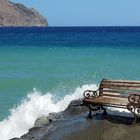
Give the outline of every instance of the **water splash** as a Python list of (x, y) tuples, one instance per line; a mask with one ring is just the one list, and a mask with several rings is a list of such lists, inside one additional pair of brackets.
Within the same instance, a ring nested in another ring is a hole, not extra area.
[(37, 118), (46, 115), (46, 117), (49, 113), (53, 112), (57, 112), (65, 110), (66, 106), (67, 107), (71, 100), (77, 99), (83, 97), (83, 93), (86, 89), (90, 89), (95, 90), (98, 88), (97, 85), (93, 84), (91, 85), (84, 85), (81, 87), (76, 88), (75, 92), (69, 95), (65, 95), (65, 97), (59, 101), (58, 102), (54, 102), (53, 98), (54, 98), (52, 94), (50, 93), (48, 93), (44, 95), (41, 92), (34, 89), (33, 92), (28, 94), (26, 99), (25, 99), (16, 107), (12, 109), (11, 110), (11, 115), (0, 123), (0, 138), (4, 139), (2, 140), (7, 140), (15, 137), (19, 137), (24, 134), (28, 132), (28, 128), (29, 129), (34, 126), (34, 123)]

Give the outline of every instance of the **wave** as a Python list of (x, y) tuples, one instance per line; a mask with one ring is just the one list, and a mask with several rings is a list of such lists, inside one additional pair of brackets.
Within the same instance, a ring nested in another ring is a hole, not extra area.
[(32, 93), (28, 93), (26, 99), (23, 100), (18, 106), (11, 109), (10, 112), (10, 116), (9, 116), (1, 122), (0, 123), (0, 138), (4, 139), (2, 140), (7, 140), (15, 137), (19, 137), (24, 134), (28, 132), (28, 129), (32, 128), (36, 119), (42, 116), (47, 115), (52, 112), (59, 112), (65, 110), (71, 101), (72, 100), (77, 99), (83, 97), (83, 93), (86, 89), (90, 89), (95, 90), (98, 88), (97, 85), (93, 84), (89, 85), (84, 85), (81, 87), (76, 88), (75, 92), (69, 95), (65, 95), (64, 98), (56, 102), (55, 100), (54, 102), (55, 96), (51, 93), (42, 94), (39, 90), (34, 89)]

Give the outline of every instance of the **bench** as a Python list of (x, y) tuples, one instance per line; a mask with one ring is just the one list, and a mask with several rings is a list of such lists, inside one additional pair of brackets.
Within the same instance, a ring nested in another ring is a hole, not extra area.
[(103, 114), (106, 115), (107, 113), (105, 108), (104, 107), (104, 106), (120, 108), (126, 109), (133, 113), (134, 117), (134, 122), (132, 123), (136, 123), (138, 118), (140, 117), (140, 81), (136, 81), (118, 80), (113, 80), (103, 79), (100, 84), (99, 88), (95, 91), (90, 90), (86, 90), (84, 93), (84, 97), (85, 97), (83, 101), (84, 105), (86, 105), (89, 109), (89, 117), (92, 118), (92, 111), (103, 110)]

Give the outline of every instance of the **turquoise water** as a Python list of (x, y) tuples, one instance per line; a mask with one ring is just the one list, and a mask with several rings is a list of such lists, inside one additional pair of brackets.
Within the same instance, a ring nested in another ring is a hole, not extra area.
[[(55, 111), (57, 112), (63, 110), (70, 101), (75, 98), (82, 97), (83, 91), (90, 87), (93, 88), (104, 78), (113, 79), (119, 79), (140, 80), (140, 27), (72, 27), (66, 28), (0, 28), (0, 107), (0, 130), (6, 130), (7, 133), (0, 131), (0, 136), (5, 140), (16, 136), (20, 136), (28, 131), (27, 130), (33, 126), (35, 119), (42, 115), (48, 115), (48, 113)], [(21, 124), (25, 125), (25, 128), (21, 128)], [(16, 130), (14, 134), (10, 133), (14, 130)], [(12, 112), (8, 111), (12, 108)], [(22, 121), (20, 121), (21, 115), (22, 117)], [(6, 118), (8, 120), (1, 121)], [(28, 95), (32, 92), (31, 96)], [(47, 93), (50, 93), (52, 97)]]
[(140, 48), (127, 48), (123, 47), (119, 48), (105, 47), (83, 48), (77, 47), (79, 48), (73, 47), (74, 48), (63, 47), (31, 48), (33, 47), (28, 48), (24, 47), (18, 48), (19, 47), (10, 48), (4, 47), (6, 48), (0, 48), (0, 107), (0, 118), (2, 119), (8, 115), (8, 111), (13, 105), (18, 103), (26, 94), (34, 88), (38, 89), (45, 93), (47, 91), (53, 92), (57, 96), (63, 96), (76, 89), (76, 87), (81, 86), (85, 84), (98, 83), (102, 78), (119, 79), (130, 79), (139, 80), (140, 70), (140, 64), (139, 66), (140, 58)]

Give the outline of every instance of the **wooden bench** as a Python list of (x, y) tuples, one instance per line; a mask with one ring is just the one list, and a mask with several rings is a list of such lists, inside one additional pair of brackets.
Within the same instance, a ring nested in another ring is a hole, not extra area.
[(100, 84), (99, 88), (95, 91), (90, 90), (86, 90), (84, 93), (84, 97), (85, 97), (83, 101), (85, 105), (87, 105), (89, 109), (89, 115), (88, 115), (91, 119), (92, 115), (92, 111), (96, 111), (101, 109), (104, 111), (103, 114), (106, 115), (107, 113), (105, 108), (103, 107), (106, 106), (127, 109), (134, 114), (134, 123), (136, 123), (138, 117), (139, 119), (140, 115), (140, 81), (136, 81), (118, 80), (111, 80), (103, 79)]

